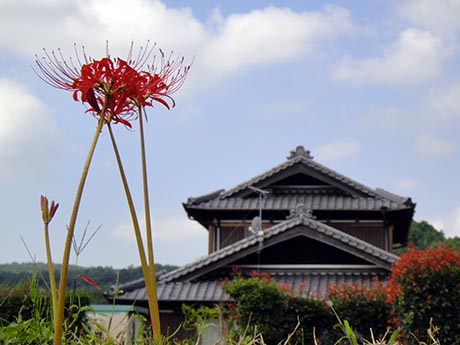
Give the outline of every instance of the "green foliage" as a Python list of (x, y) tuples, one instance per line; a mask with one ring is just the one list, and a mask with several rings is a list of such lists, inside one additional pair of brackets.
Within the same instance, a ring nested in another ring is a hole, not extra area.
[(460, 237), (453, 237), (451, 238), (447, 238), (444, 243), (448, 246), (451, 247), (456, 250), (460, 249)]
[(425, 250), (410, 249), (405, 253), (401, 254), (400, 259), (393, 265), (391, 278), (389, 284), (390, 301), (392, 301), (395, 321), (401, 328), (404, 338), (409, 340), (414, 336), (424, 342), (431, 341), (425, 331), (431, 323), (440, 327), (438, 337), (442, 344), (459, 345), (460, 324), (457, 319), (460, 314), (460, 253), (445, 245), (440, 244)]
[[(356, 334), (353, 328), (347, 320), (342, 320), (338, 313), (336, 311), (332, 302), (328, 300), (328, 304), (333, 312), (338, 322), (337, 326), (344, 335), (336, 341), (330, 341), (326, 343), (334, 343), (334, 345), (342, 345), (346, 344), (353, 345), (401, 345), (399, 337), (401, 331), (399, 329), (392, 332), (388, 329), (382, 337), (378, 338), (375, 337), (371, 328), (370, 331), (370, 340), (362, 338)], [(414, 336), (410, 344), (413, 344), (415, 339), (417, 345), (441, 345), (440, 341), (436, 336), (440, 329), (430, 324), (430, 326), (426, 333), (429, 339), (429, 342), (420, 341), (420, 340)], [(320, 345), (316, 342), (315, 340), (315, 345)]]
[(333, 318), (330, 312), (325, 307), (324, 301), (318, 297), (307, 297), (293, 296), (288, 299), (288, 306), (284, 320), (285, 320), (285, 326), (288, 326), (288, 331), (292, 331), (298, 321), (299, 325), (298, 330), (291, 335), (290, 343), (295, 344), (311, 344), (313, 340), (315, 331), (321, 333), (325, 330), (330, 329), (333, 324)]
[(15, 288), (11, 290), (1, 289), (0, 294), (0, 326), (3, 326), (15, 320), (21, 311), (21, 314), (26, 318), (30, 318), (30, 312), (32, 308), (32, 303), (30, 298), (28, 298), (29, 292), (29, 282), (25, 282)]
[[(224, 290), (235, 299), (234, 317), (238, 320), (241, 329), (247, 325), (256, 326), (268, 344), (276, 344), (289, 336), (289, 344), (313, 344), (314, 330), (324, 344), (332, 343), (338, 338), (340, 333), (334, 331), (335, 319), (330, 310), (326, 305), (323, 298), (312, 296), (294, 296), (291, 287), (280, 285), (266, 277), (255, 276), (251, 278), (238, 277), (224, 285)], [(389, 317), (386, 299), (386, 291), (382, 283), (376, 281), (364, 286), (359, 286), (355, 284), (340, 284), (329, 287), (329, 292), (325, 298), (333, 301), (337, 311), (347, 319), (353, 320), (354, 330), (360, 340), (360, 335), (369, 334), (369, 329), (373, 328), (377, 336), (382, 336), (386, 333)], [(298, 325), (296, 331), (290, 334)]]
[(229, 282), (226, 282), (223, 286), (224, 291), (231, 295), (235, 301), (235, 313), (234, 317), (238, 320), (241, 327), (245, 327), (248, 325), (257, 326), (257, 328), (263, 335), (266, 342), (270, 344), (276, 344), (289, 334), (288, 325), (283, 321), (288, 307), (288, 296), (283, 290), (275, 281), (260, 276), (256, 276), (248, 279), (242, 277), (238, 277)]
[(51, 315), (49, 306), (49, 302), (42, 294), (39, 289), (35, 276), (32, 276), (29, 285), (28, 294), (24, 297), (24, 301), (29, 300), (30, 302), (21, 307), (15, 320), (0, 328), (0, 340), (2, 344), (47, 344), (52, 340), (53, 328), (51, 322)]
[[(14, 289), (4, 297), (1, 303), (0, 316), (0, 343), (5, 344), (46, 344), (51, 342), (54, 332), (51, 309), (50, 299), (47, 293), (39, 287), (36, 275), (32, 273), (32, 276), (28, 282)], [(84, 312), (86, 307), (89, 303), (89, 297), (84, 294), (78, 294), (75, 296), (68, 295), (66, 306), (66, 330), (68, 334), (83, 334), (86, 320)]]
[[(442, 230), (438, 230), (432, 225), (425, 221), (413, 221), (411, 225), (408, 237), (408, 242), (411, 247), (415, 249), (425, 249), (433, 246), (439, 243), (443, 243), (456, 249), (460, 249), (460, 237), (451, 237), (447, 238)], [(399, 253), (403, 252), (405, 250), (401, 250)]]
[(199, 306), (195, 306), (183, 304), (182, 307), (182, 312), (185, 317), (184, 323), (182, 324), (182, 328), (187, 331), (193, 331), (195, 334), (195, 338), (197, 343), (201, 338), (202, 332), (208, 327), (216, 326), (209, 321), (217, 321), (221, 323), (223, 322), (221, 309), (217, 306), (211, 307), (201, 305)]
[(409, 232), (408, 241), (415, 249), (423, 249), (428, 248), (435, 244), (446, 240), (444, 233), (435, 229), (432, 225), (425, 221), (417, 222), (413, 221)]

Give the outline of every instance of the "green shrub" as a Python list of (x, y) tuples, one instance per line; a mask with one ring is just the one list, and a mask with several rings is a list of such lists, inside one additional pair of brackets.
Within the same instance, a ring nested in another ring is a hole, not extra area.
[(328, 290), (327, 299), (332, 302), (334, 308), (340, 317), (353, 323), (354, 331), (365, 338), (369, 336), (370, 329), (372, 328), (373, 334), (379, 338), (383, 336), (387, 330), (390, 319), (390, 305), (386, 302), (387, 296), (387, 290), (382, 282), (375, 280), (367, 284), (355, 284), (345, 283), (328, 286)]
[(401, 328), (404, 339), (409, 342), (415, 337), (421, 341), (428, 342), (429, 340), (426, 331), (430, 326), (430, 320), (435, 325), (440, 327), (438, 338), (442, 344), (456, 345), (460, 344), (460, 323), (458, 319), (460, 312), (460, 252), (441, 244), (424, 250), (409, 249), (406, 253), (403, 253), (393, 266), (389, 286), (389, 302), (392, 302), (394, 317), (394, 323)]
[(313, 344), (314, 334), (321, 335), (326, 330), (331, 329), (334, 324), (334, 320), (333, 316), (326, 307), (324, 302), (321, 298), (311, 297), (292, 296), (288, 300), (288, 306), (285, 317), (286, 323), (288, 327), (288, 331), (294, 330), (298, 321), (300, 327), (294, 333), (291, 338), (291, 344)]
[(267, 276), (256, 276), (249, 278), (237, 277), (231, 281), (224, 283), (223, 289), (234, 298), (235, 302), (234, 316), (242, 327), (251, 326), (257, 326), (257, 328), (263, 335), (265, 341), (269, 344), (276, 344), (289, 334), (289, 330), (288, 326), (284, 321), (288, 305), (288, 294), (274, 281)]

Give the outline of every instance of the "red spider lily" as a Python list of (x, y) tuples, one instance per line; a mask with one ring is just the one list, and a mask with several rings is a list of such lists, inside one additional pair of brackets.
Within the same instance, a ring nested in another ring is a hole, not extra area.
[(172, 53), (166, 60), (164, 53), (160, 49), (161, 57), (161, 62), (159, 68), (153, 65), (149, 69), (149, 77), (144, 88), (145, 92), (144, 97), (147, 99), (151, 99), (160, 103), (169, 109), (170, 107), (166, 100), (171, 101), (171, 106), (174, 107), (175, 103), (173, 98), (170, 95), (176, 92), (182, 85), (189, 70), (190, 66), (183, 67), (184, 62), (184, 58), (176, 59), (172, 59)]
[(70, 58), (67, 63), (60, 51), (49, 54), (45, 49), (43, 59), (36, 58), (36, 63), (39, 68), (37, 73), (42, 80), (56, 88), (72, 91), (74, 100), (79, 100), (88, 105), (88, 111), (98, 118), (103, 115), (106, 121), (111, 121), (131, 127), (130, 120), (136, 117), (137, 109), (152, 105), (152, 101), (160, 103), (169, 109), (175, 105), (174, 101), (171, 95), (181, 87), (189, 70), (189, 66), (184, 66), (184, 59), (166, 59), (162, 51), (160, 66), (153, 64), (142, 70), (151, 54), (153, 48), (148, 49), (148, 43), (146, 48), (141, 48), (137, 60), (131, 60), (132, 44), (127, 61), (120, 58), (111, 58), (108, 54), (100, 60), (88, 59), (83, 49), (83, 59), (76, 53), (78, 68)]
[(111, 119), (116, 123), (120, 122), (129, 127), (132, 127), (128, 121), (135, 111), (133, 102), (142, 97), (141, 90), (138, 89), (138, 84), (137, 80), (140, 76), (139, 72), (129, 66), (127, 62), (119, 58), (114, 61), (107, 57), (100, 60), (96, 60), (82, 66), (80, 77), (76, 78), (72, 85), (74, 100), (78, 100), (80, 95), (80, 100), (90, 105), (89, 111), (97, 116), (101, 116), (101, 109), (105, 109), (105, 115), (107, 120)]

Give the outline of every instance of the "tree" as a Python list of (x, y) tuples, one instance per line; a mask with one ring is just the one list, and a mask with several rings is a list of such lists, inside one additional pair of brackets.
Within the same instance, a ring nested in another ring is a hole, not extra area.
[(437, 243), (447, 240), (443, 232), (439, 231), (426, 221), (417, 222), (413, 221), (409, 232), (408, 241), (413, 247), (415, 249), (423, 249), (428, 248)]

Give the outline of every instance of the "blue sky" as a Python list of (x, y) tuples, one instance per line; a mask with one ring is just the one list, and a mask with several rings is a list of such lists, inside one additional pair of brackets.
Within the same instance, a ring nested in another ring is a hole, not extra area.
[[(219, 1), (87, 0), (73, 1), (51, 0), (0, 1), (0, 200), (1, 234), (0, 262), (31, 261), (21, 241), (21, 235), (38, 262), (45, 260), (39, 201), (40, 193), (61, 203), (50, 233), (54, 259), (60, 261), (65, 232), (78, 180), (96, 123), (67, 92), (49, 87), (33, 74), (34, 54), (60, 48), (65, 56), (73, 56), (73, 44), (84, 45), (88, 54), (95, 58), (102, 57), (108, 39), (112, 56), (125, 57), (131, 41), (138, 47), (149, 39), (162, 49), (183, 54), (193, 65), (185, 85), (175, 96), (178, 105), (171, 112), (158, 106), (148, 110), (148, 157), (156, 259), (160, 263), (182, 265), (207, 254), (207, 231), (188, 219), (181, 205), (189, 196), (198, 196), (222, 188), (228, 189), (284, 161), (289, 151), (300, 144), (309, 149), (317, 161), (373, 188), (380, 187), (404, 196), (410, 196), (417, 204), (415, 220), (428, 220), (450, 236), (460, 236), (460, 126), (460, 2), (431, 0), (369, 1)], [(128, 213), (109, 140), (105, 131), (101, 137), (85, 192), (77, 227), (77, 239), (89, 221), (89, 231), (102, 227), (78, 260), (80, 264), (120, 267), (139, 264)], [(118, 127), (116, 131), (131, 184), (140, 209), (141, 196), (137, 131)]]

